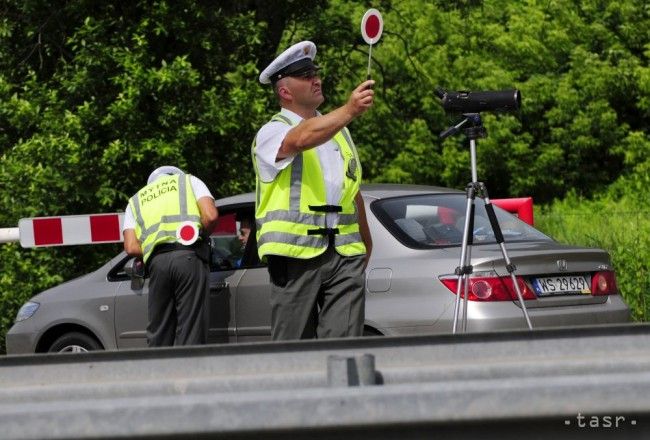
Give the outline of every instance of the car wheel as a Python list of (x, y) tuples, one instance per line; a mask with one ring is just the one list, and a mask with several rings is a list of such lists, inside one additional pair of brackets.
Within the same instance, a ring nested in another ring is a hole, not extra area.
[(89, 351), (100, 350), (103, 348), (95, 338), (86, 334), (78, 332), (71, 332), (63, 335), (56, 339), (49, 348), (48, 352), (71, 353), (87, 352)]

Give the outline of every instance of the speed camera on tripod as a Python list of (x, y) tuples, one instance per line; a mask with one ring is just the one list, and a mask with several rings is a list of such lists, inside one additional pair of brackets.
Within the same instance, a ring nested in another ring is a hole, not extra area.
[(465, 91), (446, 91), (438, 86), (435, 93), (442, 101), (442, 105), (446, 112), (461, 113), (479, 113), (485, 111), (496, 111), (513, 112), (519, 110), (521, 103), (521, 95), (518, 90), (486, 91), (475, 92)]

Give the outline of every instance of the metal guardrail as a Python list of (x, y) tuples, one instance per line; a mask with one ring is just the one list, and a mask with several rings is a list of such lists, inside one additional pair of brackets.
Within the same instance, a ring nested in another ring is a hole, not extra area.
[(337, 436), (347, 438), (549, 438), (646, 438), (650, 436), (650, 325), (631, 325), (477, 334), (371, 338), (244, 344), (53, 355), (8, 356), (0, 359), (0, 438), (30, 439), (139, 438), (331, 438)]

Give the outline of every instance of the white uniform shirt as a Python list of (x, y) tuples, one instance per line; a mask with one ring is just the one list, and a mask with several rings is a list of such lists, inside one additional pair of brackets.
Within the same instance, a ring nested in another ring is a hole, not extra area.
[[(276, 162), (277, 154), (286, 135), (294, 126), (301, 122), (303, 118), (291, 111), (283, 108), (280, 113), (292, 121), (293, 126), (281, 122), (271, 121), (264, 125), (257, 133), (255, 149), (260, 177), (263, 182), (271, 182), (281, 170), (285, 169), (293, 160), (295, 156), (291, 156)], [(325, 182), (326, 198), (325, 204), (332, 205), (339, 205), (344, 181), (344, 161), (338, 145), (334, 140), (330, 140), (320, 145), (315, 148), (318, 155)], [(327, 227), (335, 227), (338, 223), (338, 213), (328, 213), (326, 217)]]
[[(214, 198), (203, 181), (196, 177), (190, 174), (190, 182), (193, 192), (195, 196), (196, 200), (198, 200), (203, 197), (207, 197)], [(129, 229), (135, 229), (136, 225), (135, 216), (132, 209), (130, 204), (127, 204), (125, 211), (123, 226), (122, 231)], [(166, 177), (164, 174), (158, 177)]]

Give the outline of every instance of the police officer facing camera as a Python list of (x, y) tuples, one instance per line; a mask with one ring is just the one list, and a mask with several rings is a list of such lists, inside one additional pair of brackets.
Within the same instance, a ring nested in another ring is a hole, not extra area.
[(218, 214), (213, 196), (201, 180), (173, 166), (163, 166), (153, 171), (148, 179), (147, 185), (138, 191), (130, 200), (125, 212), (123, 230), (125, 251), (129, 255), (143, 258), (150, 275), (149, 285), (147, 338), (149, 347), (202, 344), (207, 343), (209, 286), (209, 235), (217, 223)]
[(267, 260), (272, 283), (271, 304), (272, 339), (277, 340), (355, 336), (362, 335), (364, 317), (364, 271), (372, 246), (363, 202), (359, 190), (361, 170), (356, 149), (346, 126), (373, 105), (373, 80), (364, 81), (353, 91), (345, 104), (329, 113), (322, 115), (317, 110), (324, 100), (318, 66), (313, 63), (317, 48), (311, 41), (303, 41), (290, 47), (275, 59), (261, 74), (259, 79), (262, 84), (271, 84), (282, 109), (258, 131), (253, 144), (253, 157), (257, 187), (256, 214), (258, 250), (260, 258)]

